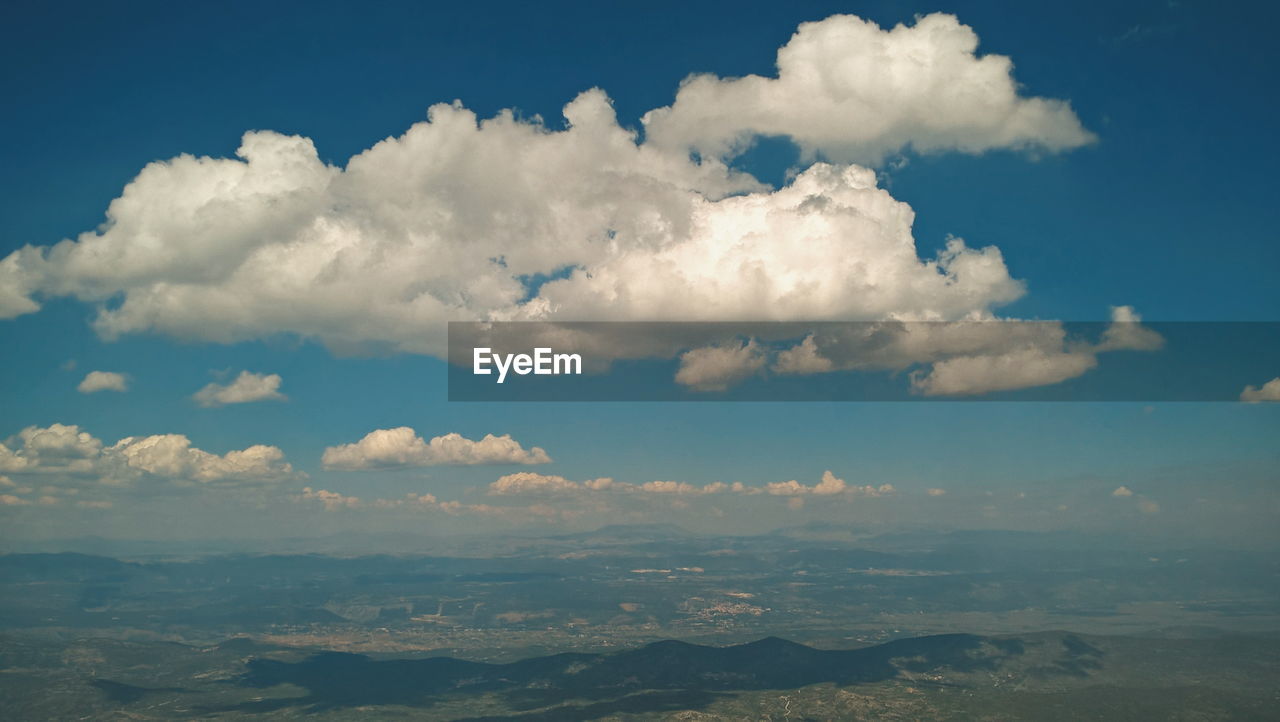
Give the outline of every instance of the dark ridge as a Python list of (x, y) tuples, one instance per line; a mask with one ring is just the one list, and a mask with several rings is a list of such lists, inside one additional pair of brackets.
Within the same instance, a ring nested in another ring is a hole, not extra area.
[[(792, 689), (823, 682), (847, 685), (894, 679), (901, 672), (921, 673), (948, 669), (959, 672), (994, 670), (1024, 653), (1023, 643), (1015, 639), (992, 639), (966, 634), (950, 634), (906, 639), (855, 650), (820, 650), (776, 637), (728, 647), (714, 647), (669, 640), (609, 654), (565, 653), (498, 664), (439, 657), (423, 659), (377, 660), (359, 654), (324, 652), (295, 663), (258, 657), (249, 661), (239, 684), (261, 689), (288, 683), (308, 690), (306, 696), (259, 702), (222, 711), (260, 712), (297, 706), (314, 710), (388, 704), (430, 707), (449, 694), (499, 692), (515, 710), (532, 710), (562, 704), (570, 700), (612, 700), (600, 708), (617, 711), (661, 711), (667, 703), (693, 695), (708, 703), (719, 693), (751, 690)], [(1083, 668), (1078, 664), (1065, 664), (1058, 672), (1075, 675)], [(1075, 654), (1079, 647), (1064, 646), (1064, 655)], [(247, 645), (235, 639), (223, 644)], [(588, 719), (571, 715), (559, 719)], [(574, 708), (586, 715), (587, 707)]]
[(654, 523), (652, 524), (620, 524), (606, 525), (592, 531), (553, 535), (542, 537), (546, 539), (563, 540), (611, 539), (653, 539), (686, 538), (694, 535), (678, 525), (667, 523)]
[(56, 579), (61, 581), (70, 579), (81, 580), (121, 580), (143, 568), (139, 565), (107, 557), (70, 552), (57, 553), (24, 553), (0, 555), (0, 576), (10, 582), (18, 581)]

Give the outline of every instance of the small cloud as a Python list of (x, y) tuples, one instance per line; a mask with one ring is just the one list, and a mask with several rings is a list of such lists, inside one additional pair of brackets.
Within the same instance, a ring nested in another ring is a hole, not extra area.
[[(763, 489), (766, 494), (777, 496), (788, 496), (792, 497), (805, 495), (830, 496), (844, 494), (852, 496), (878, 497), (893, 494), (897, 490), (890, 484), (883, 484), (878, 487), (870, 485), (850, 486), (829, 471), (824, 472), (819, 483), (813, 486), (807, 486), (795, 480), (767, 483)], [(760, 489), (753, 487), (740, 487), (736, 484), (733, 490), (745, 493), (758, 493)]]
[(782, 496), (795, 496), (809, 493), (811, 489), (795, 480), (791, 480), (784, 482), (773, 482), (766, 485), (765, 489), (768, 494)]
[(1142, 513), (1152, 515), (1159, 513), (1161, 509), (1160, 505), (1157, 502), (1149, 500), (1143, 500), (1138, 503), (1138, 508)]
[(273, 400), (286, 400), (287, 397), (278, 391), (283, 378), (277, 374), (257, 374), (245, 370), (232, 383), (225, 385), (210, 383), (193, 395), (193, 399), (202, 407), (215, 407), (223, 405)]
[(126, 376), (119, 373), (94, 370), (88, 373), (76, 389), (81, 393), (87, 394), (102, 391), (112, 391), (123, 392), (128, 390), (128, 380)]
[(960, 356), (935, 362), (930, 372), (915, 371), (910, 377), (913, 392), (927, 396), (962, 396), (1056, 384), (1082, 375), (1097, 365), (1096, 357), (1091, 353), (1067, 352), (1030, 346), (1007, 352), (988, 355)]
[(1100, 343), (1093, 348), (1095, 352), (1128, 350), (1133, 351), (1154, 351), (1163, 348), (1165, 341), (1160, 334), (1149, 328), (1141, 325), (1141, 316), (1130, 306), (1116, 306), (1111, 309), (1111, 323), (1104, 332)]
[(709, 346), (690, 350), (680, 356), (680, 367), (675, 376), (676, 382), (695, 391), (704, 392), (720, 392), (758, 373), (764, 367), (766, 356), (753, 340), (739, 345)]
[(926, 491), (929, 496), (936, 497), (942, 496), (947, 494), (947, 490), (940, 488), (931, 488)]
[(822, 356), (817, 347), (814, 336), (810, 334), (799, 344), (791, 348), (779, 352), (772, 368), (775, 373), (786, 375), (801, 375), (826, 373), (835, 369), (834, 363), (829, 359)]
[(698, 489), (689, 483), (674, 481), (660, 481), (656, 480), (644, 483), (640, 487), (641, 491), (650, 493), (673, 494), (687, 494), (696, 493)]
[(531, 472), (518, 472), (503, 476), (490, 484), (488, 493), (492, 495), (503, 495), (533, 493), (555, 493), (576, 491), (582, 488), (578, 483), (557, 475), (550, 475)]
[(1259, 388), (1250, 385), (1245, 387), (1239, 397), (1241, 401), (1249, 403), (1268, 402), (1280, 402), (1280, 377), (1276, 377)]
[(1128, 487), (1123, 485), (1116, 488), (1111, 494), (1113, 497), (1124, 498), (1132, 497), (1134, 494)]
[(812, 494), (819, 495), (832, 495), (841, 493), (845, 491), (847, 486), (844, 480), (837, 478), (830, 470), (826, 470), (823, 474), (819, 483), (813, 487)]

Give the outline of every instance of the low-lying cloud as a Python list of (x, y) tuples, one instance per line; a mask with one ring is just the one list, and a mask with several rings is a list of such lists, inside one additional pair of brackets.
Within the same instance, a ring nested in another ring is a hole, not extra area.
[(357, 442), (327, 448), (321, 457), (324, 468), (332, 470), (361, 470), (449, 465), (493, 465), (514, 464), (529, 465), (549, 463), (551, 459), (544, 449), (537, 447), (526, 449), (509, 435), (496, 436), (491, 433), (479, 440), (470, 440), (457, 433), (451, 433), (425, 440), (409, 427), (373, 430)]
[(824, 472), (817, 484), (806, 485), (794, 480), (769, 483), (763, 486), (753, 486), (737, 482), (713, 482), (701, 485), (671, 480), (657, 480), (641, 483), (620, 482), (608, 477), (604, 477), (577, 482), (561, 476), (541, 474), (534, 472), (518, 472), (501, 477), (489, 485), (488, 493), (493, 496), (583, 494), (602, 492), (639, 495), (709, 495), (724, 494), (790, 496), (814, 495), (819, 496), (862, 496), (873, 497), (893, 495), (897, 490), (890, 484), (857, 486), (848, 484), (828, 470)]
[(1280, 402), (1280, 377), (1277, 377), (1258, 387), (1251, 385), (1246, 386), (1242, 391), (1240, 395), (1240, 400), (1247, 403), (1270, 402)]
[(164, 434), (122, 438), (110, 446), (77, 426), (54, 423), (47, 427), (29, 426), (0, 444), (0, 473), (39, 484), (46, 495), (52, 496), (118, 492), (134, 489), (143, 484), (161, 484), (170, 488), (255, 488), (306, 477), (295, 470), (278, 447), (259, 444), (221, 454), (212, 453), (193, 446), (189, 438), (180, 434)]

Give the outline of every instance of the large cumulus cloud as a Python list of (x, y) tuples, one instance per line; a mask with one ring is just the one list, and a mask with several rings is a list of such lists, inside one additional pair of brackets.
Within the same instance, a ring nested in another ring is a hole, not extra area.
[(920, 258), (911, 231), (914, 211), (877, 186), (874, 171), (858, 165), (816, 163), (778, 190), (727, 167), (721, 156), (757, 133), (789, 135), (807, 150), (837, 161), (872, 162), (903, 145), (925, 150), (1039, 147), (1051, 151), (1080, 145), (1090, 137), (1065, 103), (1019, 96), (1007, 58), (974, 55), (976, 36), (950, 16), (937, 15), (888, 31), (848, 16), (805, 25), (780, 53), (778, 79), (687, 80), (673, 105), (645, 117), (645, 138), (620, 124), (602, 90), (586, 91), (564, 107), (564, 127), (504, 112), (483, 121), (458, 103), (431, 106), (428, 119), (335, 167), (322, 162), (311, 140), (264, 131), (246, 133), (236, 158), (179, 157), (147, 165), (110, 206), (104, 226), (51, 246), (28, 246), (0, 261), (0, 317), (34, 312), (42, 299), (68, 295), (100, 306), (93, 326), (106, 338), (143, 331), (221, 343), (293, 333), (341, 350), (375, 348), (442, 355), (445, 320), (836, 320), (882, 318), (954, 319), (986, 314), (1023, 293), (997, 249), (954, 241), (936, 258)]

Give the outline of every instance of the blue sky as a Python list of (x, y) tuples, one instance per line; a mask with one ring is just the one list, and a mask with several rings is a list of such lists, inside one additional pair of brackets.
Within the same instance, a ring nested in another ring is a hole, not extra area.
[[(996, 148), (979, 154), (907, 152), (878, 167), (880, 185), (915, 211), (914, 238), (920, 258), (934, 257), (952, 236), (999, 248), (1011, 277), (1026, 281), (1026, 293), (998, 313), (1023, 318), (1106, 321), (1111, 306), (1132, 305), (1145, 319), (1165, 321), (1275, 321), (1280, 302), (1274, 168), (1277, 52), (1267, 30), (1277, 21), (1275, 7), (1158, 2), (1065, 4), (957, 3), (938, 7), (899, 3), (676, 4), (636, 7), (514, 3), (441, 8), (419, 3), (283, 3), (177, 7), (167, 3), (91, 4), (18, 2), (7, 5), (0, 38), (8, 110), (0, 120), (4, 193), (0, 200), (0, 257), (27, 244), (48, 245), (97, 227), (108, 205), (147, 163), (185, 154), (232, 157), (246, 129), (270, 130), (312, 138), (321, 159), (335, 165), (424, 119), (428, 105), (457, 99), (483, 119), (509, 107), (559, 130), (563, 106), (589, 87), (607, 91), (622, 126), (639, 129), (644, 112), (671, 104), (680, 81), (693, 72), (773, 76), (775, 55), (801, 23), (850, 12), (887, 28), (933, 10), (953, 13), (981, 37), (979, 52), (1011, 56), (1024, 95), (1065, 99), (1097, 142), (1057, 153)], [(356, 441), (372, 430), (411, 425), (421, 436), (509, 434), (525, 447), (542, 446), (556, 461), (527, 470), (579, 481), (604, 476), (635, 484), (653, 480), (815, 483), (828, 468), (853, 485), (891, 484), (905, 495), (943, 487), (952, 499), (993, 489), (1051, 489), (1046, 506), (1085, 489), (1099, 505), (1121, 484), (1162, 503), (1162, 513), (1202, 492), (1161, 489), (1176, 469), (1193, 469), (1202, 482), (1253, 494), (1276, 482), (1276, 409), (1265, 404), (449, 404), (442, 361), (418, 353), (339, 353), (288, 333), (237, 343), (189, 342), (158, 331), (105, 340), (91, 329), (95, 303), (50, 296), (40, 312), (0, 322), (4, 349), (0, 439), (33, 425), (74, 424), (110, 445), (120, 438), (179, 433), (216, 455), (258, 444), (280, 447), (294, 468), (311, 476), (280, 481), (280, 498), (307, 485), (369, 500), (421, 493), (481, 503), (486, 483), (523, 467), (443, 466), (376, 472), (325, 471), (319, 460), (325, 448)], [(18, 534), (103, 532), (135, 537), (176, 533), (129, 526), (119, 502), (111, 516), (65, 516), (52, 528), (34, 503), (15, 510)], [(201, 408), (190, 396), (210, 382), (226, 383), (242, 370), (280, 375), (286, 400)], [(785, 140), (729, 160), (735, 166), (776, 187), (801, 160)], [(301, 516), (285, 525), (292, 532), (328, 525), (363, 528), (411, 524), (354, 508), (348, 518)], [(182, 497), (159, 494), (145, 502), (193, 516), (193, 527), (213, 536), (218, 515)], [(75, 387), (90, 369), (126, 373), (129, 391), (82, 394)], [(559, 523), (587, 525), (629, 516), (618, 510), (557, 519)], [(786, 524), (790, 510), (777, 505), (741, 514)], [(503, 518), (495, 529), (528, 524)], [(904, 521), (917, 508), (902, 500)], [(1248, 381), (1261, 386), (1280, 371)]]

